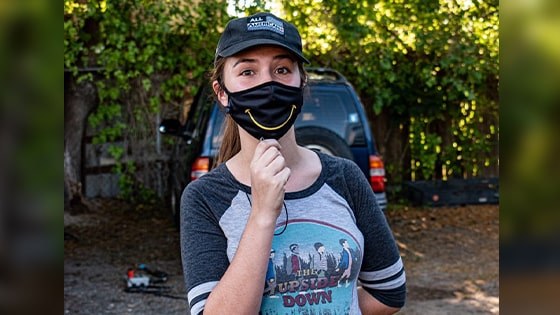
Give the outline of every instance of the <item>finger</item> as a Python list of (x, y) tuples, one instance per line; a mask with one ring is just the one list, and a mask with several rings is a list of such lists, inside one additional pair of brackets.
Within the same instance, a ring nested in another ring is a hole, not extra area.
[[(282, 154), (279, 152), (277, 152), (276, 156), (273, 157), (268, 163), (265, 167), (274, 175), (278, 174), (281, 171), (286, 167), (286, 163), (284, 158)], [(266, 160), (262, 162), (266, 163)]]
[(267, 167), (272, 167), (276, 169), (276, 171), (284, 167), (285, 163), (285, 160), (281, 152), (275, 147), (271, 147), (263, 154), (262, 158), (261, 158), (264, 166)]
[(281, 147), (277, 140), (271, 139), (267, 139), (259, 142), (255, 150), (254, 157), (255, 158), (257, 159), (261, 157), (269, 148), (274, 147), (279, 151), (280, 149), (281, 151)]
[[(251, 163), (251, 167), (255, 169), (262, 169), (268, 167), (271, 163), (277, 159), (282, 156), (281, 153), (276, 145), (269, 145), (264, 152), (258, 151), (260, 152), (256, 152)], [(283, 158), (280, 160), (283, 162)], [(267, 146), (262, 146), (265, 147)]]
[(283, 184), (285, 186), (287, 183), (290, 177), (291, 173), (291, 169), (287, 167), (285, 167), (276, 175)]

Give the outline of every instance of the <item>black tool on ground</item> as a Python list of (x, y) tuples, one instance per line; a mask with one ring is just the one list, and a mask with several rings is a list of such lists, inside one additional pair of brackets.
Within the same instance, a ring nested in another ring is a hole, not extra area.
[(163, 282), (167, 281), (168, 275), (167, 273), (159, 270), (153, 270), (149, 268), (144, 264), (139, 264), (137, 269), (145, 272), (151, 276), (151, 282), (156, 283)]
[(130, 293), (136, 293), (153, 294), (157, 296), (161, 296), (170, 298), (187, 300), (185, 297), (168, 294), (172, 288), (168, 286), (158, 285), (153, 285), (156, 283), (162, 283), (166, 282), (168, 278), (168, 274), (162, 271), (149, 269), (145, 264), (139, 264), (138, 269), (130, 268), (127, 270), (127, 274), (125, 278), (126, 282), (125, 292)]

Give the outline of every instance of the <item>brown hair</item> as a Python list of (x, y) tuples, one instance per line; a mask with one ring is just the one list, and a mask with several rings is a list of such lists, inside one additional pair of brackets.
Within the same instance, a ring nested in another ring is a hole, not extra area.
[[(241, 150), (241, 146), (238, 127), (237, 123), (232, 119), (230, 115), (226, 115), (222, 128), (223, 132), (223, 137), (217, 157), (213, 165), (216, 166), (227, 161)], [(226, 58), (219, 58), (214, 62), (214, 67), (210, 73), (210, 82), (218, 81), (221, 90), (222, 89), (223, 79), (223, 74)], [(298, 66), (300, 73), (302, 85), (305, 86), (307, 79), (307, 73), (304, 68), (302, 62), (298, 60)]]

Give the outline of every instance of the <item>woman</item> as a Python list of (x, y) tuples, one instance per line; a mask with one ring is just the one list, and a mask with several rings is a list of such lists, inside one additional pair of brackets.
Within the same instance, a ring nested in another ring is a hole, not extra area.
[[(215, 57), (212, 86), (218, 100), (227, 113), (224, 137), (216, 169), (187, 186), (182, 198), (181, 221), (181, 241), (183, 265), (191, 314), (283, 314), (295, 312), (322, 314), (392, 314), (403, 306), (405, 298), (405, 273), (394, 239), (369, 185), (359, 168), (351, 161), (320, 154), (297, 145), (293, 125), (302, 105), (306, 74), (302, 64), (309, 63), (303, 55), (300, 35), (294, 26), (269, 13), (261, 13), (230, 21), (220, 38)], [(360, 259), (347, 271), (337, 269), (340, 258), (333, 255), (327, 260), (327, 271), (316, 270), (311, 262), (317, 241), (335, 249), (340, 239), (345, 239)], [(266, 274), (270, 271), (271, 251), (275, 252), (273, 263), (275, 281), (266, 282)], [(338, 284), (343, 275), (346, 285)], [(297, 255), (297, 267), (293, 262), (293, 255)], [(358, 277), (362, 285), (357, 286)]]

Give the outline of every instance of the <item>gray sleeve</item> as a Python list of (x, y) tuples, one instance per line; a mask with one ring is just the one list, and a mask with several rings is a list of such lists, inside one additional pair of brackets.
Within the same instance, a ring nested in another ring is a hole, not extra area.
[(180, 234), (182, 263), (191, 314), (198, 314), (202, 312), (206, 299), (228, 267), (229, 263), (226, 253), (226, 239), (219, 225), (219, 213), (216, 209), (220, 206), (220, 201), (210, 193), (216, 189), (210, 181), (202, 178), (191, 183), (183, 193), (181, 202)]

